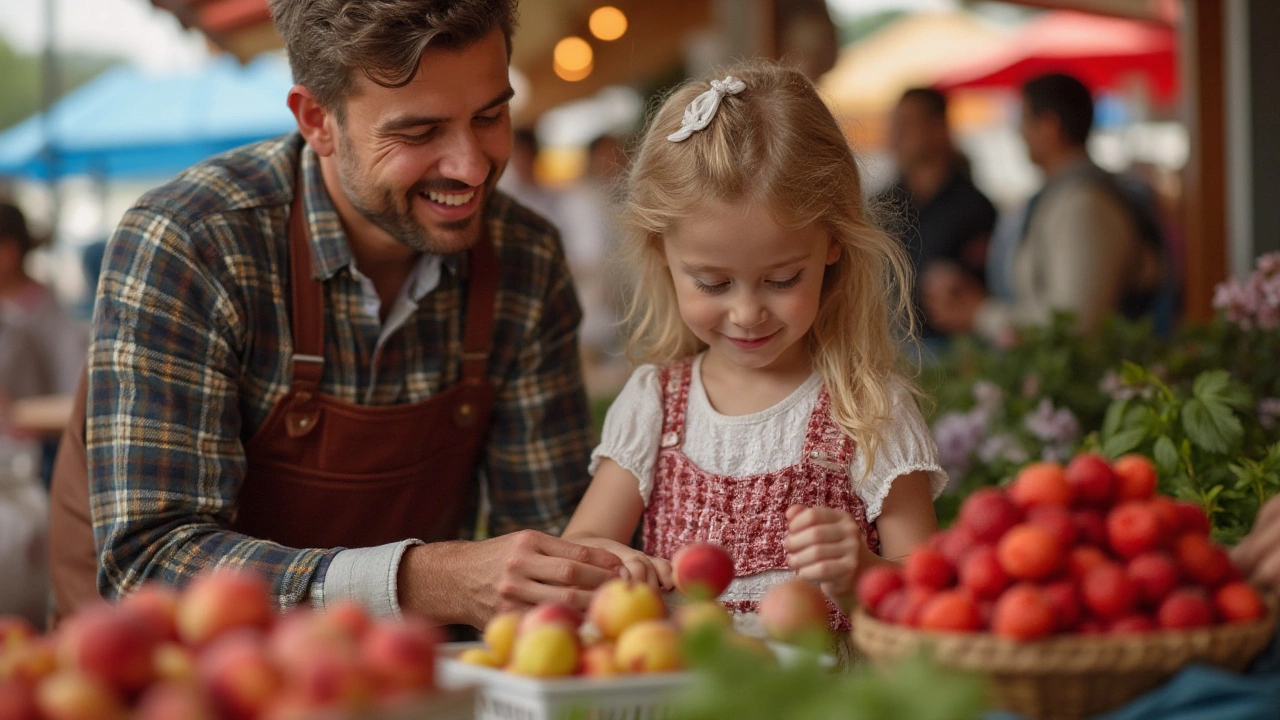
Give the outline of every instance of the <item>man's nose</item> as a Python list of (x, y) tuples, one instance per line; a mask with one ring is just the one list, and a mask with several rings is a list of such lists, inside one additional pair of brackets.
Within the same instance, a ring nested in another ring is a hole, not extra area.
[(440, 163), (441, 174), (445, 177), (462, 182), (473, 187), (483, 184), (490, 171), (490, 162), (483, 152), (477, 138), (469, 127), (452, 133)]

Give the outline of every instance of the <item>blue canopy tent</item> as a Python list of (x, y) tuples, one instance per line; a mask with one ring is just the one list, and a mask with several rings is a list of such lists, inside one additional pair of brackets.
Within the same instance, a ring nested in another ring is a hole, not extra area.
[(86, 174), (103, 179), (165, 178), (200, 160), (242, 144), (286, 133), (297, 127), (285, 101), (292, 82), (287, 63), (282, 57), (263, 55), (244, 67), (230, 57), (219, 58), (197, 71), (167, 74), (148, 74), (135, 67), (116, 67), (55, 103), (47, 116), (38, 113), (0, 135), (0, 174), (38, 180)]

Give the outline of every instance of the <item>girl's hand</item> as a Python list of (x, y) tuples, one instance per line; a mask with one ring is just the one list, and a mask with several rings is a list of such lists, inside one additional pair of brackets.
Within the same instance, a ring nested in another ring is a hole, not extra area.
[(787, 509), (789, 525), (784, 544), (790, 567), (803, 579), (816, 583), (829, 598), (847, 614), (853, 607), (857, 575), (870, 561), (870, 552), (866, 546), (864, 534), (851, 515), (843, 511), (821, 507), (812, 508), (796, 505)]
[(674, 589), (674, 581), (670, 563), (666, 559), (651, 557), (633, 548), (610, 539), (600, 538), (587, 538), (575, 537), (572, 542), (605, 550), (616, 556), (623, 564), (622, 577), (646, 583), (659, 592)]

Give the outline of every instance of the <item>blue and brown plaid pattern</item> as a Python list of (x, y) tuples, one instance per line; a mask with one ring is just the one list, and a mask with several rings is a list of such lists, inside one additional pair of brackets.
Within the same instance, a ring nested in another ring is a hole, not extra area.
[[(458, 378), (466, 273), (465, 255), (447, 259), (439, 287), (422, 299), (415, 314), (379, 348), (379, 323), (361, 312), (361, 286), (350, 270), (350, 253), (338, 216), (323, 186), (316, 157), (296, 135), (244, 147), (197, 165), (144, 197), (126, 214), (107, 248), (95, 307), (86, 428), (91, 506), (100, 558), (99, 587), (112, 598), (151, 578), (182, 585), (200, 570), (215, 565), (245, 566), (270, 575), (281, 608), (306, 600), (337, 550), (290, 548), (229, 532), (245, 470), (244, 446), (289, 387), (291, 350), (287, 250), (287, 217), (300, 161), (317, 276), (326, 284), (326, 366), (321, 391), (346, 401), (382, 405), (416, 402), (447, 388)], [(590, 429), (576, 346), (580, 312), (557, 234), (547, 222), (499, 193), (490, 201), (485, 217), (500, 266), (489, 374), (497, 389), (488, 442), (476, 474), (486, 483), (493, 535), (528, 527), (558, 534), (587, 486)]]

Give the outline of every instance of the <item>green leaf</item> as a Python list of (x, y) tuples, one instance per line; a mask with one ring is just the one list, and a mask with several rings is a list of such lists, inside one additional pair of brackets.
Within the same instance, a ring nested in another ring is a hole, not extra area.
[(1153, 452), (1154, 458), (1161, 475), (1173, 475), (1178, 469), (1181, 459), (1173, 442), (1167, 435), (1161, 435), (1154, 444)]
[(1136, 448), (1147, 438), (1147, 429), (1143, 427), (1130, 427), (1115, 434), (1103, 443), (1103, 454), (1109, 457), (1116, 458), (1127, 453)]
[(1125, 418), (1125, 415), (1133, 399), (1121, 399), (1113, 402), (1108, 406), (1101, 432), (1102, 438), (1109, 438), (1118, 432)]
[(1229, 412), (1225, 414), (1216, 409), (1212, 409), (1202, 400), (1198, 398), (1189, 401), (1183, 406), (1182, 417), (1183, 428), (1192, 442), (1203, 449), (1220, 454), (1227, 454), (1243, 437), (1243, 428), (1239, 420)]
[(1251, 397), (1247, 388), (1240, 384), (1232, 381), (1229, 372), (1225, 370), (1210, 370), (1202, 373), (1196, 377), (1193, 383), (1193, 395), (1198, 399), (1207, 401), (1214, 400), (1238, 409), (1247, 409), (1251, 404)]

